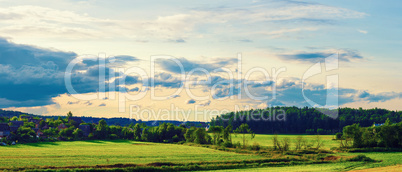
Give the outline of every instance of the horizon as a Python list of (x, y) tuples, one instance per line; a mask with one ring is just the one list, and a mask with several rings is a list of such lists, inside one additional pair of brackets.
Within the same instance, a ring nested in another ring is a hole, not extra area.
[[(165, 119), (207, 122), (213, 117), (227, 112), (281, 106), (311, 107), (335, 109), (339, 107), (361, 108), (366, 109), (379, 108), (394, 111), (402, 111), (402, 74), (397, 70), (402, 63), (401, 52), (400, 18), (402, 2), (348, 1), (263, 1), (185, 2), (159, 1), (155, 2), (107, 1), (78, 1), (64, 0), (56, 2), (46, 0), (33, 2), (25, 0), (19, 1), (0, 0), (0, 89), (0, 109), (17, 111), (46, 116), (63, 116), (71, 110), (75, 116), (89, 116), (99, 118), (132, 118), (145, 121)], [(332, 118), (337, 118), (337, 114), (325, 114)]]

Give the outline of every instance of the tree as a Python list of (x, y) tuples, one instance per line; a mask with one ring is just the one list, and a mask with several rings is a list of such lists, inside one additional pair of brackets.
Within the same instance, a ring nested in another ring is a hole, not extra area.
[(144, 141), (149, 141), (149, 133), (147, 128), (144, 128), (142, 132), (141, 140), (142, 139)]
[(95, 137), (101, 139), (106, 139), (109, 135), (109, 131), (108, 133), (109, 128), (105, 120), (103, 119), (101, 120), (100, 120), (98, 125), (97, 125), (95, 133)]
[(218, 144), (219, 146), (220, 142), (221, 134), (223, 131), (224, 130), (222, 126), (211, 126), (209, 129), (209, 131), (213, 133), (213, 144)]
[(234, 132), (240, 134), (242, 134), (243, 145), (243, 149), (244, 148), (248, 147), (246, 145), (246, 134), (250, 134), (252, 140), (255, 136), (255, 133), (252, 132), (248, 125), (249, 124), (244, 123), (240, 125)]
[(83, 138), (84, 134), (82, 130), (78, 128), (76, 128), (73, 132), (72, 134), (74, 135), (74, 138), (78, 140), (79, 139)]
[(22, 126), (23, 127), (19, 127), (17, 131), (16, 138), (17, 136), (16, 140), (23, 142), (35, 142), (36, 140), (36, 134), (31, 128)]
[(384, 125), (388, 126), (392, 124), (389, 118), (387, 118), (384, 124)]
[(142, 132), (139, 124), (137, 124), (139, 123), (135, 124), (133, 131), (134, 129), (134, 139), (137, 140), (141, 140), (141, 132)]
[(228, 125), (224, 130), (223, 137), (225, 142), (231, 142), (231, 137), (232, 125)]
[(72, 139), (74, 137), (73, 133), (75, 129), (75, 127), (73, 126), (70, 127), (65, 129), (60, 130), (59, 135), (60, 136), (64, 138)]
[(194, 135), (194, 131), (195, 133), (196, 129), (195, 127), (191, 127), (191, 128), (187, 130), (185, 134), (185, 138), (187, 142), (194, 142), (195, 138)]
[(10, 121), (17, 121), (18, 119), (19, 118), (15, 116), (11, 118)]
[(67, 119), (70, 119), (73, 115), (71, 111), (70, 110), (67, 114)]
[(194, 133), (195, 137), (194, 142), (198, 144), (209, 144), (211, 140), (210, 136), (209, 136), (204, 128), (197, 128), (195, 132)]
[(357, 147), (355, 148), (361, 147), (362, 141), (362, 132), (359, 124), (354, 124), (352, 125), (351, 125), (344, 127), (343, 132), (344, 137), (345, 135), (345, 139), (351, 138), (352, 140), (353, 138), (353, 147)]

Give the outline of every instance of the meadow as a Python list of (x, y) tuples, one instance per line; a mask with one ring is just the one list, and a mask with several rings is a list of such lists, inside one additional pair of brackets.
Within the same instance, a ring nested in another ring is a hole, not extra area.
[(218, 170), (223, 172), (252, 171), (276, 172), (279, 171), (298, 172), (302, 172), (310, 171), (308, 172), (331, 171), (340, 171), (371, 170), (372, 172), (377, 171), (401, 171), (402, 157), (402, 152), (375, 152), (373, 153), (341, 153), (338, 155), (345, 155), (350, 156), (363, 154), (367, 156), (376, 160), (381, 160), (381, 162), (369, 162), (371, 163), (363, 162), (339, 162), (335, 163), (313, 164), (299, 165), (295, 166), (273, 167), (253, 168), (243, 169), (238, 169)]
[(89, 166), (115, 164), (141, 164), (157, 162), (182, 162), (217, 161), (221, 161), (257, 159), (264, 158), (256, 155), (242, 154), (238, 154), (231, 152), (225, 152), (207, 148), (172, 144), (166, 144), (142, 142), (120, 140), (118, 141), (84, 141), (62, 142), (52, 142), (28, 144), (21, 144), (14, 146), (0, 147), (0, 168), (30, 167), (39, 166), (75, 166), (84, 165)]
[[(109, 165), (122, 164), (135, 164), (166, 163), (208, 163), (212, 162), (221, 163), (248, 160), (252, 162), (269, 158), (255, 154), (239, 153), (218, 150), (204, 147), (175, 144), (168, 144), (119, 140), (112, 141), (75, 141), (34, 143), (26, 144), (19, 144), (14, 146), (0, 147), (0, 169), (25, 168), (31, 168), (47, 166), (61, 167), (74, 166), (72, 167), (83, 166)], [(383, 167), (395, 169), (402, 163), (402, 152), (366, 152), (362, 153), (335, 153), (334, 156), (339, 156), (348, 157), (363, 154), (379, 162), (340, 162), (294, 165), (285, 164), (280, 166), (256, 166), (256, 168), (246, 168), (222, 170), (223, 171), (324, 171), (344, 171)], [(273, 135), (262, 135), (258, 134), (250, 143), (256, 142), (263, 146), (272, 146), (272, 141)], [(324, 135), (320, 136), (324, 143), (324, 149), (328, 149), (339, 146), (339, 142), (333, 139), (333, 135)], [(293, 149), (294, 141), (298, 135), (278, 135), (279, 141), (286, 137), (291, 141), (291, 149)], [(241, 135), (232, 136), (233, 142), (241, 142)], [(303, 135), (310, 142), (316, 139), (316, 136), (308, 135)]]
[[(248, 141), (248, 144), (251, 145), (255, 142), (261, 145), (261, 146), (265, 146), (272, 147), (273, 145), (273, 139), (274, 135), (256, 134), (254, 139), (250, 140), (250, 135), (246, 133), (246, 137)], [(332, 140), (334, 139), (334, 135), (319, 135), (319, 136), (323, 142), (323, 147), (320, 149), (325, 149), (329, 150), (331, 148), (335, 147), (339, 147), (340, 143), (340, 142), (336, 140)], [(302, 136), (304, 138), (309, 142), (314, 142), (317, 136), (315, 135), (277, 135), (279, 140), (283, 140), (283, 138), (288, 138), (290, 141), (291, 147), (289, 148), (294, 149), (295, 145), (294, 143), (296, 139), (298, 136)], [(238, 135), (233, 134), (232, 137), (232, 141), (235, 142), (233, 143), (238, 142), (242, 143), (242, 134), (236, 134)]]
[[(357, 170), (383, 167), (382, 170), (386, 171), (390, 171), (394, 170), (402, 164), (402, 152), (362, 152), (358, 153), (338, 153), (335, 155), (346, 156), (354, 156), (362, 154), (375, 160), (382, 161), (380, 162), (371, 163), (357, 162), (347, 162), (324, 164), (309, 164), (296, 166), (280, 167), (267, 167), (261, 168), (239, 169), (219, 170), (222, 171), (283, 171), (325, 171), (342, 171)], [(249, 145), (255, 142), (263, 146), (273, 147), (273, 140), (274, 135), (256, 134), (254, 139), (250, 140), (250, 135), (246, 135)], [(334, 147), (339, 147), (341, 141), (333, 140), (334, 135), (320, 135), (320, 137), (324, 143), (322, 149), (328, 150)], [(281, 140), (284, 138), (289, 138), (291, 144), (290, 148), (294, 150), (294, 143), (297, 137), (301, 136), (307, 140), (308, 142), (312, 142), (316, 139), (317, 135), (277, 135), (279, 140)], [(232, 142), (238, 142), (242, 143), (242, 135), (236, 135), (238, 136), (232, 135)]]

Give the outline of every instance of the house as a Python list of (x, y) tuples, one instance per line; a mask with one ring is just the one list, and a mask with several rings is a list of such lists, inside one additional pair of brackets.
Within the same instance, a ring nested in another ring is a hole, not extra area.
[(42, 127), (42, 130), (45, 130), (50, 128), (46, 123), (46, 125)]
[(375, 124), (374, 122), (373, 127), (378, 127), (384, 125), (384, 123), (379, 124)]
[(43, 132), (41, 132), (39, 128), (35, 128), (31, 129), (36, 133), (36, 135), (38, 138), (43, 136)]
[(0, 123), (0, 138), (6, 137), (10, 135), (10, 128), (8, 124), (6, 123)]
[(85, 137), (89, 137), (88, 136), (91, 132), (91, 127), (88, 125), (79, 125), (79, 130), (80, 128), (83, 132)]
[(38, 123), (44, 119), (38, 119), (30, 118), (29, 117), (28, 122), (32, 122), (36, 124), (40, 124)]
[(210, 127), (210, 126), (209, 124), (206, 128), (205, 126), (205, 130), (208, 131)]
[(68, 127), (63, 123), (59, 125), (58, 128), (59, 131), (63, 129), (67, 129)]

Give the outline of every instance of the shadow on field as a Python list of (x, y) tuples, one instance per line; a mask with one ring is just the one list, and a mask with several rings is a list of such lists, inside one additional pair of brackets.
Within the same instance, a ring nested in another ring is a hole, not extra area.
[(100, 144), (116, 143), (131, 143), (131, 141), (129, 140), (85, 140), (81, 142), (93, 143)]
[(62, 141), (50, 142), (52, 141), (45, 142), (29, 143), (17, 144), (17, 146), (9, 146), (11, 147), (18, 148), (20, 144), (21, 145), (35, 147), (41, 147), (54, 146), (61, 145), (61, 143), (70, 142), (82, 142), (98, 144), (102, 144), (119, 143), (133, 143), (129, 140), (82, 140), (80, 141)]
[(37, 142), (39, 143), (34, 143), (22, 144), (26, 146), (39, 147), (46, 147), (52, 145), (52, 146), (59, 145), (61, 145), (57, 142)]

